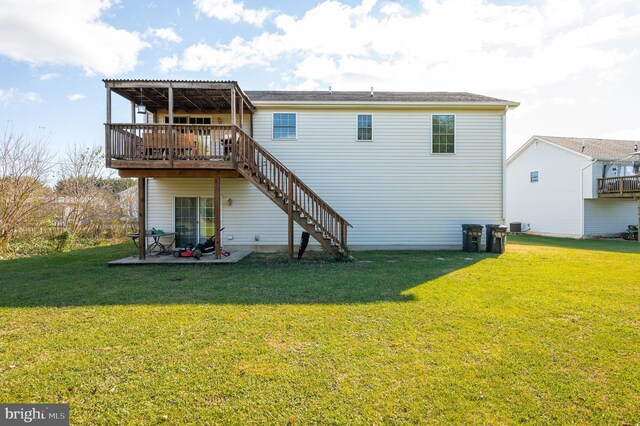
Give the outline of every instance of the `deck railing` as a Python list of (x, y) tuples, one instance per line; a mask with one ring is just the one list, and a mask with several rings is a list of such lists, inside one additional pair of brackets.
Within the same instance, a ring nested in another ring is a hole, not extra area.
[(347, 228), (351, 225), (326, 202), (312, 190), (290, 170), (280, 162), (250, 136), (238, 128), (233, 149), (233, 161), (239, 168), (244, 167), (279, 197), (287, 201), (288, 206), (295, 212), (299, 212), (302, 216), (334, 244), (347, 251)]
[(134, 161), (157, 160), (231, 160), (230, 153), (233, 133), (236, 127), (228, 125), (146, 124), (106, 124), (108, 137), (106, 143), (106, 153), (108, 159)]
[(633, 176), (629, 176), (606, 178), (598, 178), (598, 195), (617, 195), (621, 196), (637, 194), (640, 195), (640, 175)]
[(184, 168), (195, 167), (200, 168), (215, 167), (215, 163), (199, 161), (182, 162), (177, 166), (173, 160), (216, 160), (229, 162), (229, 166), (242, 172), (254, 183), (283, 200), (281, 206), (290, 210), (289, 214), (299, 213), (311, 229), (321, 233), (321, 238), (328, 239), (331, 248), (340, 247), (343, 251), (347, 250), (347, 227), (351, 225), (291, 171), (239, 127), (234, 125), (134, 124), (107, 124), (106, 154), (108, 163), (112, 160), (123, 161), (118, 167), (125, 167), (128, 162), (138, 165), (142, 162), (146, 163), (143, 167), (167, 167)]

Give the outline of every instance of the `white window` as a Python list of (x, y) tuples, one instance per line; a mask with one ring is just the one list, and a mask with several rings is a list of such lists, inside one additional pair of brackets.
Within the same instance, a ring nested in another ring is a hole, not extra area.
[(273, 139), (284, 139), (295, 140), (297, 137), (297, 118), (296, 113), (273, 113)]
[(432, 115), (431, 140), (433, 154), (455, 154), (455, 115)]
[(372, 141), (372, 114), (357, 114), (357, 141)]
[(539, 172), (537, 171), (532, 171), (530, 174), (530, 182), (533, 183), (538, 182), (539, 180)]

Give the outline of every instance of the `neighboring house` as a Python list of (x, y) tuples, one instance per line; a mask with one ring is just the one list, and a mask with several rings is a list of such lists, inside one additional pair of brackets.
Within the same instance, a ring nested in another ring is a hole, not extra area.
[[(505, 114), (518, 103), (467, 93), (429, 92), (242, 91), (236, 82), (107, 80), (106, 166), (118, 169), (121, 177), (137, 177), (146, 201), (141, 207), (147, 226), (179, 232), (178, 245), (203, 239), (224, 227), (220, 236), (227, 248), (277, 249), (288, 246), (290, 255), (303, 230), (309, 232), (330, 254), (339, 255), (348, 249), (409, 248), (460, 248), (462, 223), (504, 223)], [(130, 101), (132, 123), (111, 123), (111, 98), (113, 92)], [(134, 123), (139, 109), (147, 110), (142, 123)]]
[(138, 212), (138, 197), (137, 186), (133, 186), (117, 193), (118, 200), (120, 208), (123, 214), (122, 220), (128, 222), (132, 221), (137, 220)]
[(530, 225), (530, 232), (549, 235), (573, 237), (614, 235), (626, 230), (628, 225), (638, 223), (638, 206), (634, 198), (640, 195), (640, 156), (637, 141), (537, 136), (533, 136), (507, 160), (507, 222), (521, 222)]

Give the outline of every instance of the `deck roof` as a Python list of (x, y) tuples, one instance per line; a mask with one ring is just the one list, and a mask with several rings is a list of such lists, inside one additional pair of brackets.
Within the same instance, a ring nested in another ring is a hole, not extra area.
[(169, 80), (123, 79), (118, 80), (104, 80), (105, 86), (124, 98), (138, 104), (143, 103), (150, 112), (168, 108), (168, 97), (169, 87), (173, 87), (173, 97), (174, 109), (179, 109), (187, 111), (203, 111), (214, 110), (218, 111), (230, 109), (231, 97), (230, 93), (231, 89), (235, 89), (238, 96), (242, 98), (249, 109), (253, 111), (255, 107), (251, 101), (241, 89), (236, 81)]

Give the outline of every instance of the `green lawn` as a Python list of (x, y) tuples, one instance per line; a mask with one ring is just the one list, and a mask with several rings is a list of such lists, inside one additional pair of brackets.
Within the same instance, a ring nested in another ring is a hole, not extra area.
[(507, 253), (501, 256), (455, 252), (358, 252), (354, 263), (325, 262), (313, 257), (308, 261), (288, 263), (280, 256), (253, 254), (237, 265), (163, 266), (107, 268), (105, 262), (133, 253), (130, 244), (0, 262), (0, 402), (69, 402), (72, 424), (403, 424), (444, 423), (448, 424), (577, 423), (639, 424), (640, 420), (640, 243), (617, 241), (582, 241), (529, 237), (511, 237)]

